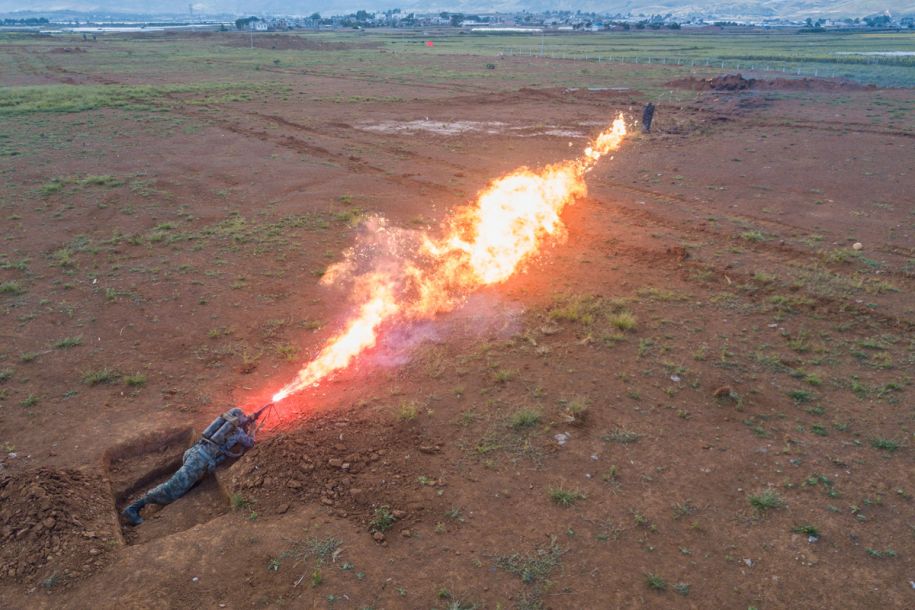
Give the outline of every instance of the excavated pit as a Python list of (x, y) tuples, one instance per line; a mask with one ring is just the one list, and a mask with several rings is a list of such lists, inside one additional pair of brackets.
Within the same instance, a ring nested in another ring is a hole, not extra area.
[[(168, 479), (182, 464), (183, 453), (194, 442), (194, 430), (190, 427), (183, 427), (149, 433), (111, 448), (105, 453), (104, 463), (110, 482), (115, 507), (118, 512), (149, 489)], [(215, 476), (207, 476), (178, 501), (163, 507), (152, 504), (143, 510), (144, 523), (138, 527), (129, 526), (121, 520), (121, 532), (126, 544), (140, 544), (177, 533), (213, 519), (227, 512), (229, 508), (228, 497)]]

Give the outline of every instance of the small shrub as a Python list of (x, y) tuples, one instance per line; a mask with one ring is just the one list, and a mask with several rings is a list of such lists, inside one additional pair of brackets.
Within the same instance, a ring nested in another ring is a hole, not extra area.
[(584, 397), (576, 397), (566, 401), (563, 412), (572, 424), (582, 424), (585, 420), (587, 416), (589, 407), (589, 400)]
[(638, 433), (620, 428), (619, 428), (604, 436), (603, 440), (610, 442), (613, 442), (621, 444), (629, 444), (637, 442), (641, 436)]
[(805, 390), (793, 390), (788, 393), (788, 395), (794, 402), (799, 404), (804, 403), (810, 402), (813, 398), (813, 394)]
[(625, 331), (632, 330), (638, 325), (635, 316), (628, 311), (622, 311), (615, 314), (611, 314), (608, 319), (611, 325), (620, 330)]
[(123, 379), (128, 386), (136, 387), (140, 387), (146, 384), (147, 378), (145, 374), (139, 373), (127, 376)]
[(651, 572), (646, 575), (646, 583), (649, 588), (653, 590), (660, 591), (665, 591), (667, 587), (666, 581), (660, 576)]
[(514, 378), (514, 372), (510, 370), (506, 369), (499, 369), (493, 373), (493, 381), (502, 384), (506, 383)]
[(753, 230), (751, 231), (747, 231), (740, 233), (740, 238), (746, 241), (755, 242), (761, 242), (766, 239), (765, 235), (761, 232), (757, 230)]
[(250, 501), (245, 498), (239, 493), (233, 493), (230, 498), (230, 505), (233, 510), (242, 510), (250, 505)]
[(396, 519), (388, 506), (383, 506), (376, 509), (372, 520), (370, 523), (370, 530), (380, 532), (384, 532), (391, 528)]
[(551, 488), (549, 491), (549, 496), (552, 501), (560, 506), (567, 507), (572, 505), (579, 500), (586, 498), (585, 494), (577, 490), (570, 490), (559, 487), (557, 488)]
[(76, 336), (74, 337), (66, 337), (61, 339), (54, 343), (54, 347), (58, 349), (65, 349), (77, 346), (81, 344), (82, 338), (81, 336)]
[(871, 446), (877, 449), (886, 451), (891, 452), (895, 452), (899, 448), (899, 444), (897, 442), (890, 439), (882, 438), (873, 438), (870, 442)]
[(541, 413), (535, 410), (525, 408), (517, 411), (511, 416), (510, 423), (511, 427), (517, 430), (531, 427), (537, 425), (541, 420)]
[(784, 507), (784, 501), (774, 489), (767, 489), (757, 495), (752, 495), (748, 498), (750, 505), (760, 511)]
[(103, 384), (109, 384), (117, 381), (121, 376), (115, 371), (106, 367), (101, 369), (88, 371), (83, 374), (82, 381), (86, 384), (92, 386)]
[(0, 283), (0, 294), (14, 295), (14, 296), (22, 294), (24, 290), (19, 282), (15, 281), (9, 281)]
[(820, 533), (818, 529), (814, 526), (810, 524), (803, 524), (792, 528), (792, 532), (809, 536), (812, 536), (816, 538), (820, 538)]
[(417, 417), (418, 409), (415, 402), (407, 402), (405, 401), (400, 404), (398, 415), (401, 420), (406, 421), (412, 421)]

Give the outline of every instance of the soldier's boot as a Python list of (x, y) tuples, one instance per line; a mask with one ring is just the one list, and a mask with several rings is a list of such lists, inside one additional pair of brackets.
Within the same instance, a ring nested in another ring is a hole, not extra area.
[(126, 519), (129, 524), (136, 526), (142, 524), (144, 520), (140, 515), (139, 512), (146, 504), (146, 499), (140, 499), (126, 507), (122, 512), (122, 516)]

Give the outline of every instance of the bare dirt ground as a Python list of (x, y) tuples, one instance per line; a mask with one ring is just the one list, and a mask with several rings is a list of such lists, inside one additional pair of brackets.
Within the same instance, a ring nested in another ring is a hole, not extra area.
[[(657, 96), (658, 86), (690, 74), (674, 67), (641, 89), (638, 65), (613, 65), (586, 74), (568, 61), (501, 59), (493, 71), (469, 55), (394, 55), (370, 45), (273, 40), (250, 61), (237, 37), (168, 37), (106, 40), (82, 53), (74, 40), (4, 42), (3, 86), (66, 84), (97, 88), (213, 81), (240, 83), (229, 90), (156, 89), (75, 112), (37, 111), (3, 116), (0, 291), (0, 605), (4, 608), (672, 608), (901, 608), (915, 605), (915, 491), (913, 377), (915, 122), (912, 91), (835, 86), (713, 88)], [(576, 155), (620, 111), (630, 117), (634, 134), (588, 176), (589, 194), (566, 211), (567, 240), (551, 244), (524, 272), (469, 299), (465, 308), (427, 324), (386, 329), (381, 345), (331, 381), (287, 400), (254, 449), (134, 530), (117, 522), (117, 509), (171, 472), (200, 429), (229, 405), (258, 406), (291, 377), (349, 315), (345, 295), (317, 285), (320, 275), (349, 246), (367, 214), (381, 214), (398, 227), (429, 228), (496, 177), (521, 165), (536, 167)], [(634, 125), (649, 98), (659, 104), (652, 134), (640, 134)], [(160, 44), (185, 63), (144, 62)]]

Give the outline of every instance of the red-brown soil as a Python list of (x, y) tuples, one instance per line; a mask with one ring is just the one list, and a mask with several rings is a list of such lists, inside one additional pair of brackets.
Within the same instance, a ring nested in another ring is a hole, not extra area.
[(98, 474), (69, 469), (59, 470), (42, 467), (0, 477), (0, 518), (2, 542), (0, 553), (0, 577), (6, 584), (35, 585), (40, 577), (44, 579), (43, 585), (49, 589), (61, 584), (68, 588), (73, 580), (87, 577), (104, 565), (111, 558), (111, 552), (120, 542), (115, 525), (107, 482)]
[[(797, 91), (673, 92), (663, 84), (690, 73), (673, 66), (649, 83), (634, 65), (587, 65), (504, 57), (489, 71), (480, 56), (392, 53), (362, 49), (245, 55), (232, 36), (106, 38), (85, 53), (49, 52), (78, 43), (67, 39), (10, 43), (0, 84), (187, 84), (209, 79), (251, 85), (227, 91), (169, 91), (141, 105), (23, 114), (2, 127), (0, 301), (0, 529), (0, 606), (15, 608), (672, 608), (904, 608), (913, 602), (913, 286), (912, 163), (915, 141), (911, 91), (816, 87)], [(251, 451), (166, 508), (145, 511), (146, 523), (134, 529), (117, 522), (117, 509), (168, 475), (199, 431), (229, 405), (258, 406), (290, 379), (351, 314), (346, 293), (318, 285), (318, 277), (354, 242), (360, 219), (378, 213), (394, 226), (429, 230), (493, 179), (520, 166), (539, 167), (574, 155), (620, 111), (634, 127), (622, 149), (587, 175), (589, 193), (563, 213), (567, 232), (507, 283), (474, 294), (464, 308), (424, 324), (384, 329), (380, 344), (339, 375), (280, 404)], [(649, 98), (659, 105), (651, 135), (638, 133), (636, 121)]]

